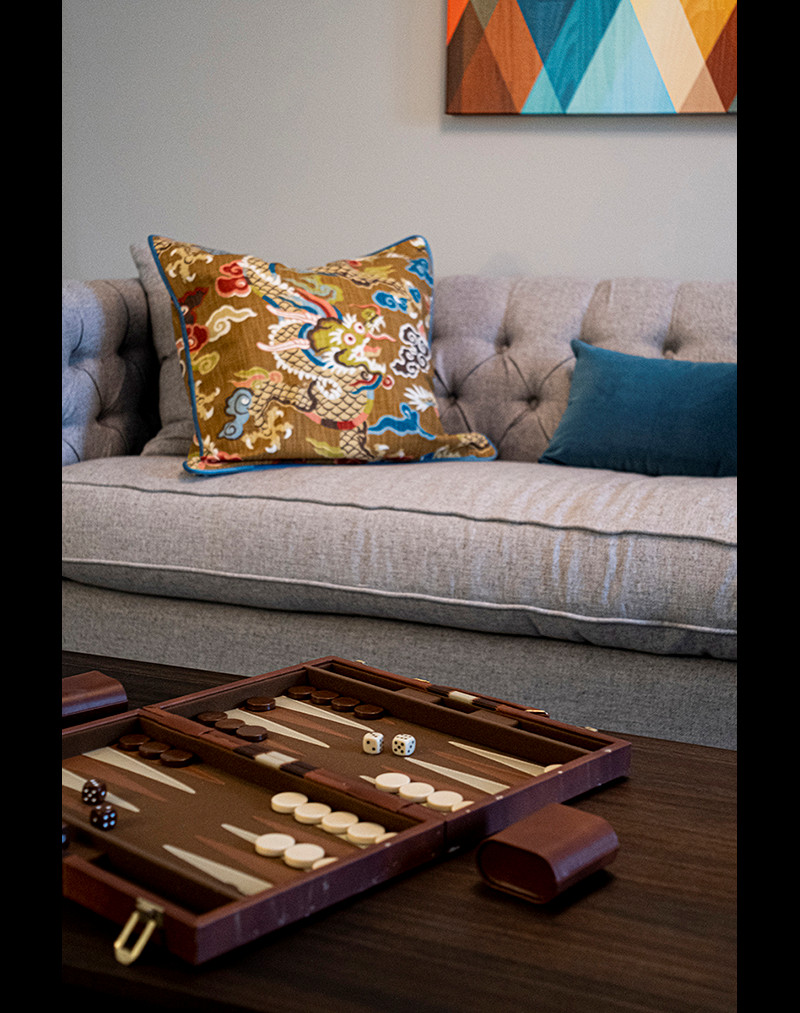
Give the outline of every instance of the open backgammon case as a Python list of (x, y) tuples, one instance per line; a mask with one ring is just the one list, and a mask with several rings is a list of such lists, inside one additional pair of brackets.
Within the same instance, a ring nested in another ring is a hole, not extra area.
[[(506, 832), (547, 807), (570, 800), (629, 773), (631, 744), (593, 730), (568, 725), (519, 705), (389, 673), (358, 662), (328, 657), (68, 728), (62, 731), (62, 894), (124, 927), (115, 945), (118, 960), (129, 964), (151, 937), (186, 962), (200, 964), (417, 867)], [(492, 861), (502, 864), (504, 851), (499, 847)]]

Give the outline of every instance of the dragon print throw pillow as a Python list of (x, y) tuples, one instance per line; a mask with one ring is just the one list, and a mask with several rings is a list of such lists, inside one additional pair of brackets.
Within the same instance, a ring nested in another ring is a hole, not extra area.
[(153, 235), (149, 245), (171, 297), (178, 354), (193, 410), (195, 437), (184, 466), (191, 473), (216, 474), (289, 463), (388, 462), (494, 458), (497, 451), (483, 435), (472, 433), (449, 435), (442, 430), (433, 389), (430, 326), (433, 281), (430, 251), (424, 238), (414, 236), (367, 256), (300, 271), (252, 256), (230, 254)]

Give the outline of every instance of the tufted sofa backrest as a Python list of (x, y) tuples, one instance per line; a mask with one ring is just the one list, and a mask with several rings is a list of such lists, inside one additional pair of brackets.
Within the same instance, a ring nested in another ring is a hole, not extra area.
[(585, 280), (558, 278), (489, 278), (456, 275), (436, 282), (433, 316), (433, 346), (436, 365), (435, 388), (444, 427), (451, 432), (476, 431), (484, 433), (495, 445), (502, 460), (536, 461), (544, 452), (566, 407), (574, 364), (570, 343), (575, 337), (593, 345), (638, 356), (671, 358), (691, 361), (736, 362), (737, 346), (736, 283), (676, 282), (649, 279)]
[[(452, 276), (435, 282), (432, 345), (436, 371), (434, 384), (444, 428), (451, 432), (479, 431), (493, 442), (501, 459), (536, 461), (546, 448), (566, 407), (574, 363), (570, 341), (577, 337), (590, 344), (635, 355), (715, 362), (736, 361), (737, 308), (735, 283), (677, 282), (648, 279), (584, 280), (559, 278)], [(93, 457), (137, 453), (158, 431), (159, 375), (161, 379), (161, 411), (168, 428), (185, 413), (186, 438), (165, 440), (163, 430), (148, 446), (149, 453), (182, 453), (191, 434), (190, 408), (180, 382), (169, 384), (166, 356), (174, 353), (168, 296), (160, 285), (149, 296), (164, 302), (153, 306), (138, 278), (117, 281), (62, 282), (62, 465)], [(153, 346), (152, 323), (160, 321), (169, 333)]]
[(86, 459), (137, 453), (158, 424), (155, 414), (157, 374), (157, 362), (150, 334), (148, 307), (144, 291), (138, 279), (86, 281), (62, 281), (62, 466)]

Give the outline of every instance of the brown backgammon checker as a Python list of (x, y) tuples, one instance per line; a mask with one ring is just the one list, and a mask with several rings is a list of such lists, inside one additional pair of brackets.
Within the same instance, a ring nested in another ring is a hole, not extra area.
[[(629, 773), (630, 743), (607, 734), (558, 722), (537, 711), (330, 656), (62, 730), (62, 850), (62, 891), (64, 896), (124, 927), (114, 951), (122, 964), (137, 958), (142, 947), (128, 939), (148, 938), (195, 966), (423, 865), (486, 840), (485, 863), (490, 872), (500, 847), (500, 864), (507, 868), (504, 884), (541, 897), (585, 874), (591, 863), (580, 832), (561, 823), (554, 844), (539, 832), (536, 851), (553, 872), (536, 888), (519, 871), (530, 866), (522, 844), (496, 838), (546, 807), (585, 815), (561, 804)], [(107, 786), (103, 819), (80, 799), (83, 786), (93, 777)]]
[(607, 821), (602, 818), (562, 804), (551, 804), (485, 840), (478, 847), (476, 861), (485, 882), (494, 888), (523, 898), (534, 903), (547, 903), (577, 883), (610, 864), (616, 856), (619, 846), (616, 833)]

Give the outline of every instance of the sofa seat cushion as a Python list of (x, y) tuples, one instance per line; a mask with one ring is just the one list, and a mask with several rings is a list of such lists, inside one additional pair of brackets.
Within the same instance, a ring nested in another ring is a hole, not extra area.
[(481, 631), (546, 637), (663, 654), (702, 655), (725, 659), (736, 658), (736, 478), (660, 477), (509, 461), (408, 464), (401, 467), (326, 469), (311, 466), (224, 475), (208, 483), (187, 475), (176, 457), (142, 456), (88, 460), (63, 469), (63, 577), (92, 585), (139, 593), (274, 609), (374, 616)]

